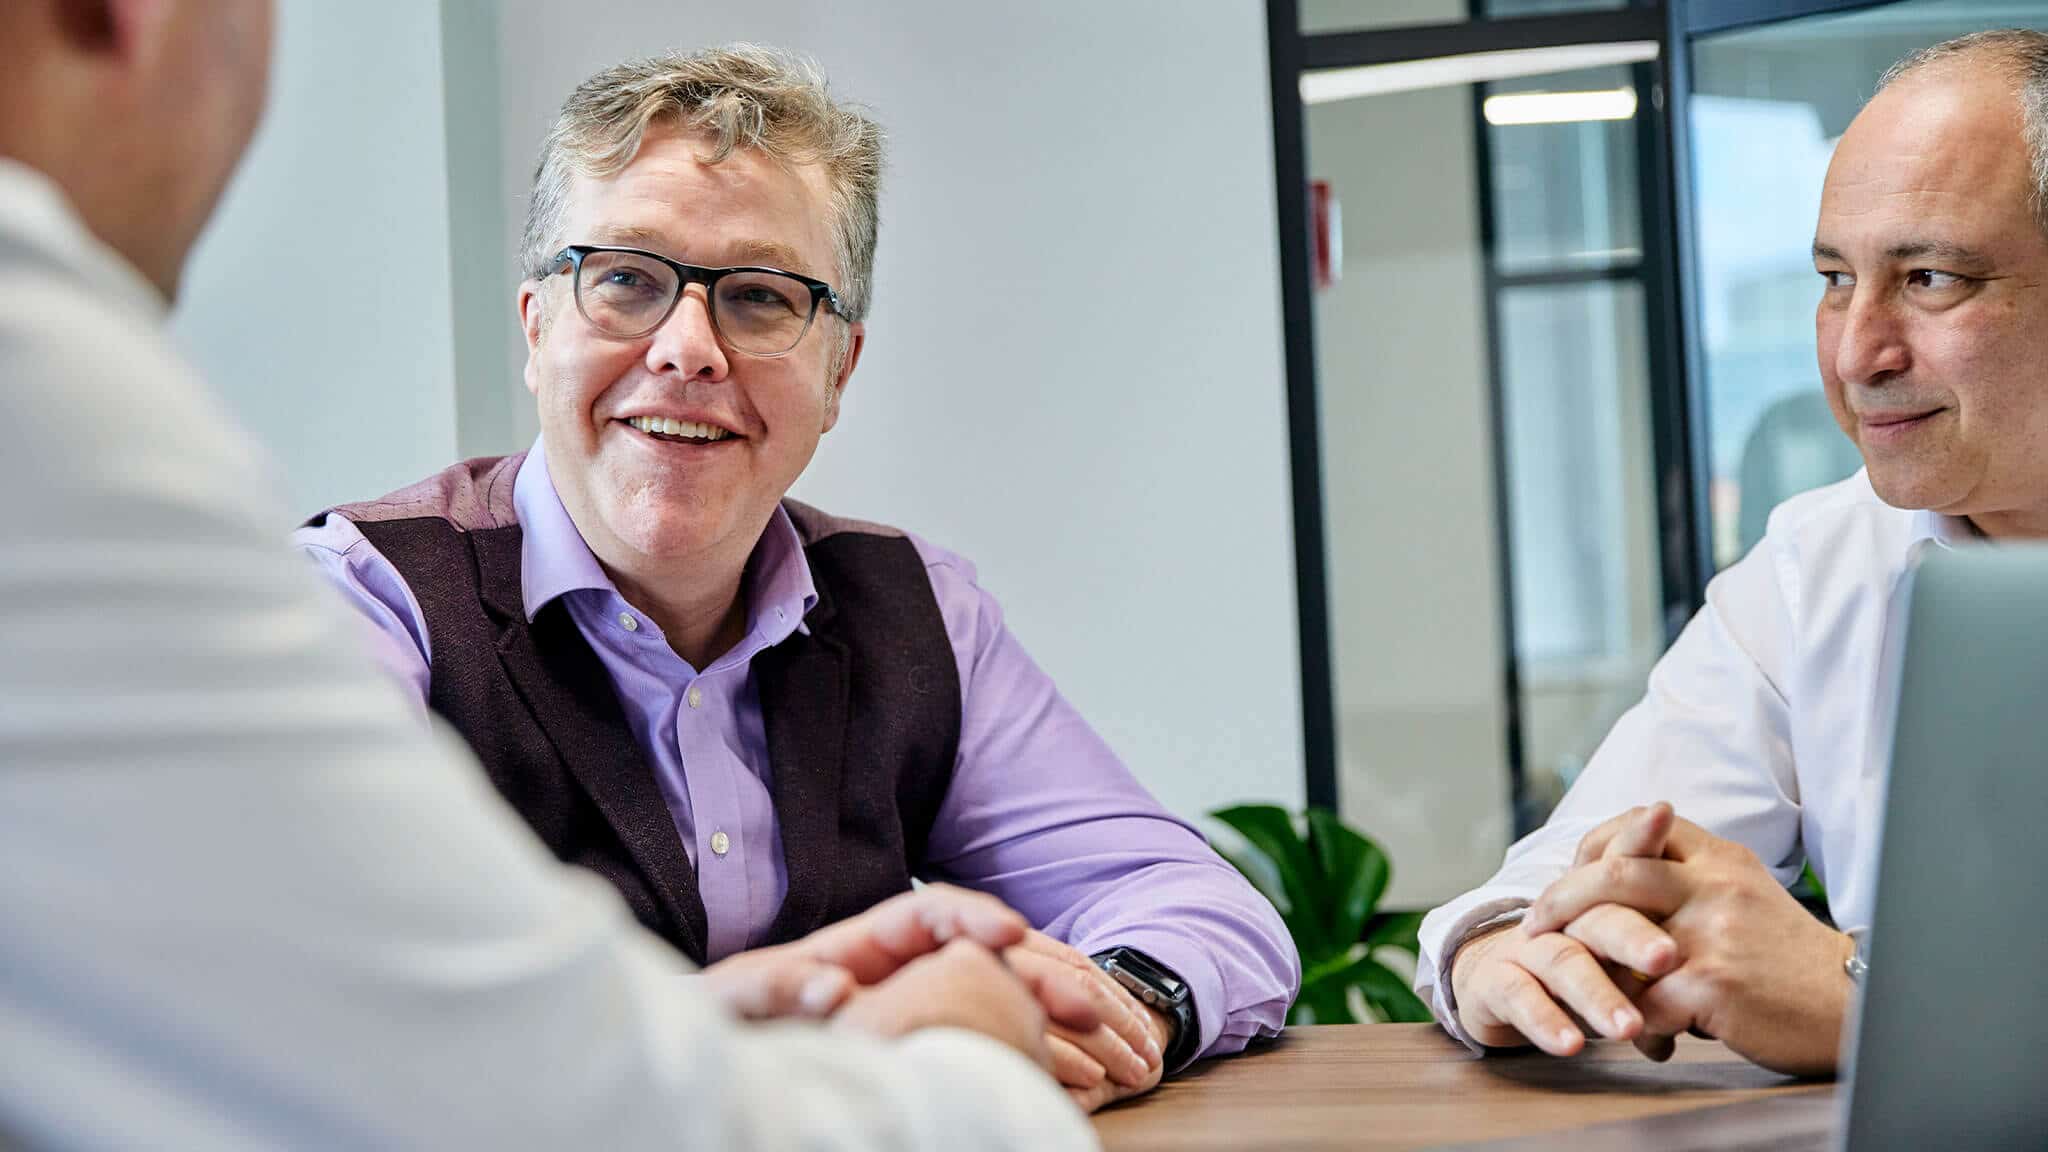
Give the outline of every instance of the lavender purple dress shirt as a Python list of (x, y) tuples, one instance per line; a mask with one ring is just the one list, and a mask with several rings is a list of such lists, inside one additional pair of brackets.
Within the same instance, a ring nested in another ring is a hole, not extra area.
[[(1277, 1034), (1300, 980), (1298, 956), (1276, 911), (1187, 825), (1164, 810), (1136, 781), (1007, 630), (995, 599), (978, 585), (969, 562), (912, 535), (925, 564), (958, 664), (964, 709), (954, 779), (931, 831), (925, 879), (962, 883), (1002, 898), (1047, 933), (1089, 954), (1118, 944), (1139, 949), (1178, 972), (1189, 983), (1199, 1013), (1201, 1056), (1237, 1051), (1253, 1036)], [(707, 955), (712, 961), (763, 943), (788, 882), (769, 786), (769, 756), (751, 659), (801, 629), (817, 595), (795, 528), (778, 508), (750, 559), (743, 585), (749, 629), (739, 644), (700, 672), (676, 655), (652, 620), (620, 596), (559, 500), (537, 441), (515, 479), (514, 505), (523, 528), (522, 581), (527, 619), (559, 597), (608, 672), (636, 740), (646, 755), (696, 872), (708, 922)], [(378, 659), (426, 707), (432, 639), (409, 587), (352, 523), (334, 515), (295, 537), (323, 574), (370, 623)]]

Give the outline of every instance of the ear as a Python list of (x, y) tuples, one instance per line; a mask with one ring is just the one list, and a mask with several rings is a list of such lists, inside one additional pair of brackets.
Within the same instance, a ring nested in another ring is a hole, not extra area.
[(856, 322), (850, 324), (839, 361), (833, 372), (821, 434), (831, 431), (837, 424), (840, 401), (854, 371), (864, 347), (865, 329), (864, 323)]
[(541, 283), (532, 279), (521, 280), (516, 295), (516, 306), (528, 350), (528, 356), (523, 372), (525, 384), (530, 393), (538, 394), (538, 373), (537, 356), (545, 325), (544, 302), (541, 298)]
[(169, 27), (172, 4), (167, 0), (57, 0), (54, 20), (59, 31), (72, 47), (84, 53), (129, 61), (152, 59)]

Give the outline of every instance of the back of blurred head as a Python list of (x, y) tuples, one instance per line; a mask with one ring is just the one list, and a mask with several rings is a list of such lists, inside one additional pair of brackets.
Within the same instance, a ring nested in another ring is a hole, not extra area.
[(0, 69), (0, 156), (37, 169), (58, 184), (88, 228), (173, 300), (186, 258), (258, 125), (267, 90), (273, 12), (271, 0), (5, 0), (0, 3), (0, 44), (7, 45), (7, 65)]

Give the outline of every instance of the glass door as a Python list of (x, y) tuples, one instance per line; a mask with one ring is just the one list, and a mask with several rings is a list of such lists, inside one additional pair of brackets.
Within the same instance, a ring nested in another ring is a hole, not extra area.
[(1437, 903), (1485, 879), (1517, 833), (1544, 817), (1617, 714), (1641, 694), (1647, 668), (1664, 645), (1650, 399), (1657, 374), (1648, 269), (1643, 118), (1655, 116), (1654, 42), (1631, 41), (1521, 57), (1508, 75), (1409, 74), (1364, 68), (1310, 69), (1303, 77), (1306, 160), (1322, 254), (1311, 298), (1338, 809), (1399, 861), (1389, 901), (1405, 908)]

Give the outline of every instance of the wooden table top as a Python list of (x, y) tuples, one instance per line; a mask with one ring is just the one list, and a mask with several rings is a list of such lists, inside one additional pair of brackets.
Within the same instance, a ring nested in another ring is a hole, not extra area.
[(1143, 1097), (1105, 1110), (1094, 1121), (1108, 1152), (1222, 1149), (1406, 1149), (1535, 1135), (1779, 1095), (1825, 1093), (1829, 1089), (1757, 1068), (1714, 1042), (1683, 1038), (1671, 1063), (1653, 1064), (1627, 1044), (1599, 1042), (1569, 1060), (1525, 1052), (1476, 1059), (1434, 1025), (1369, 1025), (1290, 1027), (1278, 1041), (1240, 1056), (1207, 1062)]

